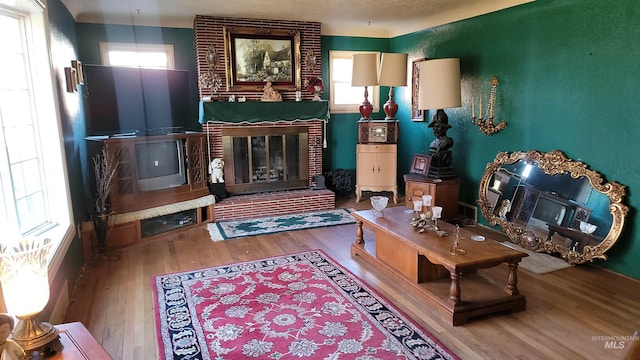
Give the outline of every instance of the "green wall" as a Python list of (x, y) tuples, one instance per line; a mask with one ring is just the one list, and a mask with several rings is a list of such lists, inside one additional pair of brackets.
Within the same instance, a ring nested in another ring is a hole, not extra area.
[[(324, 168), (329, 170), (340, 169), (355, 169), (356, 155), (356, 146), (358, 138), (357, 127), (357, 121), (361, 118), (359, 113), (351, 114), (332, 114), (327, 127), (328, 145), (323, 154), (323, 162)], [(329, 51), (334, 50), (357, 51), (371, 51), (388, 52), (390, 40), (386, 39), (355, 37), (323, 36), (321, 44), (322, 50), (322, 76), (326, 84), (324, 96), (328, 99), (330, 89), (329, 78)], [(383, 119), (385, 115), (382, 109), (382, 104), (386, 101), (388, 92), (388, 87), (382, 87), (380, 90), (380, 98), (385, 100), (380, 102), (380, 111), (372, 114), (372, 118)]]
[[(538, 0), (531, 3), (482, 16), (393, 38), (390, 47), (393, 52), (408, 52), (411, 59), (456, 57), (461, 59), (462, 91), (463, 107), (446, 110), (453, 128), (448, 133), (454, 140), (454, 167), (463, 181), (461, 200), (475, 204), (478, 186), (486, 164), (500, 151), (536, 150), (547, 151), (557, 149), (563, 151), (568, 157), (585, 162), (605, 176), (628, 187), (626, 202), (631, 208), (622, 237), (609, 253), (609, 260), (597, 264), (632, 277), (640, 279), (640, 265), (635, 258), (640, 248), (638, 231), (634, 225), (638, 220), (636, 209), (640, 200), (633, 197), (633, 191), (640, 188), (639, 144), (634, 135), (640, 132), (640, 122), (636, 117), (639, 107), (640, 81), (636, 78), (639, 71), (640, 39), (640, 4), (633, 0), (619, 0), (615, 5), (597, 0)], [(397, 97), (405, 102), (400, 107), (399, 169), (407, 169), (412, 153), (425, 151), (433, 136), (424, 123), (416, 123), (409, 120), (409, 101), (405, 93)], [(495, 116), (497, 121), (508, 120), (508, 129), (491, 136), (482, 135), (470, 122), (470, 97), (484, 95), (484, 104), (488, 104), (489, 80), (493, 75), (499, 79)]]

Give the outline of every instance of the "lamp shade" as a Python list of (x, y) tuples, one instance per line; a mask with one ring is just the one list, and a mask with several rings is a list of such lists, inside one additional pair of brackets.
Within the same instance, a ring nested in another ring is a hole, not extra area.
[(19, 248), (10, 248), (0, 253), (0, 277), (5, 303), (8, 311), (14, 315), (21, 317), (39, 314), (45, 307), (49, 300), (48, 264), (47, 259), (53, 243), (47, 239), (43, 242), (30, 239), (23, 239)]
[(378, 58), (376, 53), (363, 53), (353, 55), (353, 66), (351, 86), (353, 87), (358, 86), (372, 86), (378, 84), (378, 70), (377, 66)]
[(445, 59), (437, 59), (424, 61), (419, 63), (420, 72), (419, 81), (419, 95), (418, 108), (422, 110), (452, 108), (461, 106), (460, 64), (460, 60), (456, 58), (449, 58)]
[(407, 66), (408, 54), (394, 53), (382, 53), (381, 59), (380, 70), (378, 80), (378, 85), (389, 86), (407, 86)]

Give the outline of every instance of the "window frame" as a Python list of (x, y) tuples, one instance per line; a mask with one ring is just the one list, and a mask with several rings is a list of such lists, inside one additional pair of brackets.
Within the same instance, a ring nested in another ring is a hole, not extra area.
[[(49, 238), (53, 243), (52, 252), (48, 260), (49, 276), (51, 280), (58, 271), (73, 240), (76, 236), (65, 152), (59, 104), (60, 95), (56, 90), (56, 78), (64, 80), (64, 69), (56, 69), (60, 74), (56, 75), (51, 58), (49, 42), (50, 31), (46, 17), (45, 4), (38, 1), (19, 1), (13, 6), (0, 7), (0, 15), (16, 18), (21, 21), (22, 45), (25, 58), (25, 68), (28, 72), (27, 77), (32, 120), (37, 143), (40, 168), (42, 172), (41, 186), (45, 189), (46, 205), (48, 209), (48, 226), (27, 234), (18, 234), (17, 229), (5, 236), (16, 237), (16, 241), (23, 237), (33, 236), (41, 238)], [(9, 159), (5, 157), (3, 162)]]
[[(164, 53), (167, 57), (167, 64), (166, 69), (175, 70), (175, 63), (174, 46), (171, 44), (162, 44), (140, 43), (129, 43), (107, 42), (100, 42), (100, 48), (101, 60), (103, 65), (111, 65), (109, 57), (109, 53), (112, 51), (139, 52), (147, 52)], [(138, 67), (146, 67), (139, 63)]]
[[(352, 61), (353, 55), (363, 53), (370, 53), (374, 52), (378, 54), (378, 61), (379, 63), (380, 52), (370, 51), (358, 51), (336, 50), (329, 50), (329, 77), (330, 99), (330, 112), (337, 114), (359, 114), (359, 107), (360, 103), (348, 104), (336, 104), (335, 101), (341, 94), (336, 94), (337, 87), (334, 85), (337, 83), (334, 79), (333, 68), (333, 63), (334, 59), (347, 59)], [(380, 112), (380, 86), (368, 86), (369, 101), (373, 106), (373, 112)], [(360, 89), (362, 96), (362, 100), (364, 100), (364, 87), (354, 87)]]

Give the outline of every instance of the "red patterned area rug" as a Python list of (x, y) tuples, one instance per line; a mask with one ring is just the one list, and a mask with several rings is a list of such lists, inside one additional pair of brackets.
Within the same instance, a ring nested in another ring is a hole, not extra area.
[(156, 298), (155, 311), (160, 353), (162, 359), (236, 359), (249, 358), (274, 359), (459, 359), (386, 300), (319, 250), (187, 272), (158, 276), (153, 279), (154, 294)]

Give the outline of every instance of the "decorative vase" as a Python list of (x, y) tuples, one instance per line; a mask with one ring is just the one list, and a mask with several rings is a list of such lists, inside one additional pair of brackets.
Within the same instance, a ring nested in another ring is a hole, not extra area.
[(106, 249), (106, 242), (108, 233), (113, 223), (114, 215), (115, 214), (104, 211), (94, 215), (91, 220), (94, 230), (96, 237), (96, 244), (97, 250), (99, 254), (103, 254)]
[(322, 93), (322, 87), (318, 86), (314, 86), (314, 94), (313, 101), (321, 101), (321, 97), (320, 96)]

